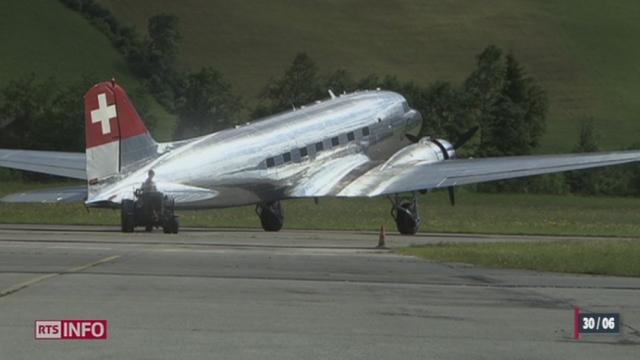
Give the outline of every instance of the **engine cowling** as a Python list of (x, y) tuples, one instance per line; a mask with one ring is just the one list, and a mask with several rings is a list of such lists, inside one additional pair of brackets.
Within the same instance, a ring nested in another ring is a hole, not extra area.
[(445, 140), (441, 139), (433, 139), (429, 137), (426, 137), (419, 140), (417, 143), (409, 145), (398, 151), (385, 163), (383, 167), (391, 167), (399, 165), (421, 161), (432, 162), (436, 162), (445, 160), (455, 158), (455, 150), (452, 144)]

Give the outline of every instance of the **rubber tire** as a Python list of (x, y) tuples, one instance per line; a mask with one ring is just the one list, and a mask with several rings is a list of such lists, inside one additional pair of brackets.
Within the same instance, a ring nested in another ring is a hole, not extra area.
[[(396, 223), (397, 229), (401, 235), (414, 235), (418, 232), (419, 225), (413, 218), (404, 211), (398, 210), (396, 217)], [(409, 203), (404, 203), (400, 205), (403, 209), (410, 209), (412, 205)]]
[(129, 233), (133, 232), (135, 227), (135, 202), (132, 200), (123, 200), (121, 206), (121, 228), (122, 232)]
[(263, 208), (260, 217), (261, 224), (264, 231), (271, 232), (277, 232), (281, 230), (284, 224), (284, 218), (282, 208), (280, 204), (278, 203), (279, 214), (274, 213), (268, 209)]

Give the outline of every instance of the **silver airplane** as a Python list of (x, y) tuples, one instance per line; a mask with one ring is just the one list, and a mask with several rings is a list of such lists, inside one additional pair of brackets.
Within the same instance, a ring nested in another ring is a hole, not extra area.
[[(423, 120), (420, 113), (410, 107), (403, 96), (389, 91), (363, 91), (336, 96), (329, 90), (330, 98), (255, 122), (189, 140), (159, 143), (150, 136), (123, 88), (111, 80), (94, 85), (84, 96), (86, 151), (81, 153), (0, 149), (0, 166), (86, 180), (87, 186), (40, 190), (10, 195), (3, 198), (4, 202), (62, 202), (83, 201), (89, 207), (123, 208), (122, 204), (132, 199), (135, 190), (146, 180), (148, 171), (154, 170), (157, 190), (174, 199), (176, 209), (199, 209), (231, 207), (255, 204), (264, 230), (279, 231), (283, 225), (282, 200), (297, 198), (388, 196), (392, 203), (392, 213), (401, 234), (416, 234), (420, 223), (415, 193), (442, 188), (448, 188), (453, 203), (453, 186), (640, 161), (640, 151), (464, 159), (456, 159), (456, 146), (445, 140), (427, 137), (418, 139), (414, 134)], [(462, 143), (474, 135), (472, 130), (463, 137)]]

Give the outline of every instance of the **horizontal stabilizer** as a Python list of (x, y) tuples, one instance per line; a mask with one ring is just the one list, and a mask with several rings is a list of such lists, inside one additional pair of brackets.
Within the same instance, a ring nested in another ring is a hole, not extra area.
[(10, 194), (0, 199), (0, 202), (13, 203), (69, 203), (82, 202), (86, 199), (87, 193), (87, 188), (84, 186), (75, 186), (52, 188), (40, 189)]
[[(218, 191), (193, 186), (164, 182), (159, 182), (155, 184), (158, 191), (174, 199), (177, 208), (185, 208), (196, 207), (200, 204), (205, 202), (218, 196)], [(100, 197), (91, 198), (86, 205), (93, 206), (106, 203), (119, 204), (125, 199), (135, 199), (134, 192), (140, 186), (128, 184), (116, 188), (111, 191), (106, 191), (100, 194)]]
[(84, 153), (59, 152), (54, 151), (17, 150), (9, 149), (0, 149), (0, 167), (5, 167), (20, 170), (30, 171), (76, 179), (86, 179), (86, 159)]

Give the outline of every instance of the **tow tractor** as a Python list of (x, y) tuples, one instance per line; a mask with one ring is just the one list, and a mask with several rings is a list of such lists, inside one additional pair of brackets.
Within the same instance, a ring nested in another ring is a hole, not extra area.
[(121, 214), (121, 226), (122, 232), (133, 232), (136, 226), (144, 226), (147, 232), (151, 232), (155, 226), (157, 228), (162, 227), (164, 233), (170, 233), (177, 234), (179, 229), (178, 218), (174, 211), (175, 205), (174, 199), (157, 191), (143, 191), (141, 188), (134, 191), (135, 200), (127, 199), (122, 201)]

